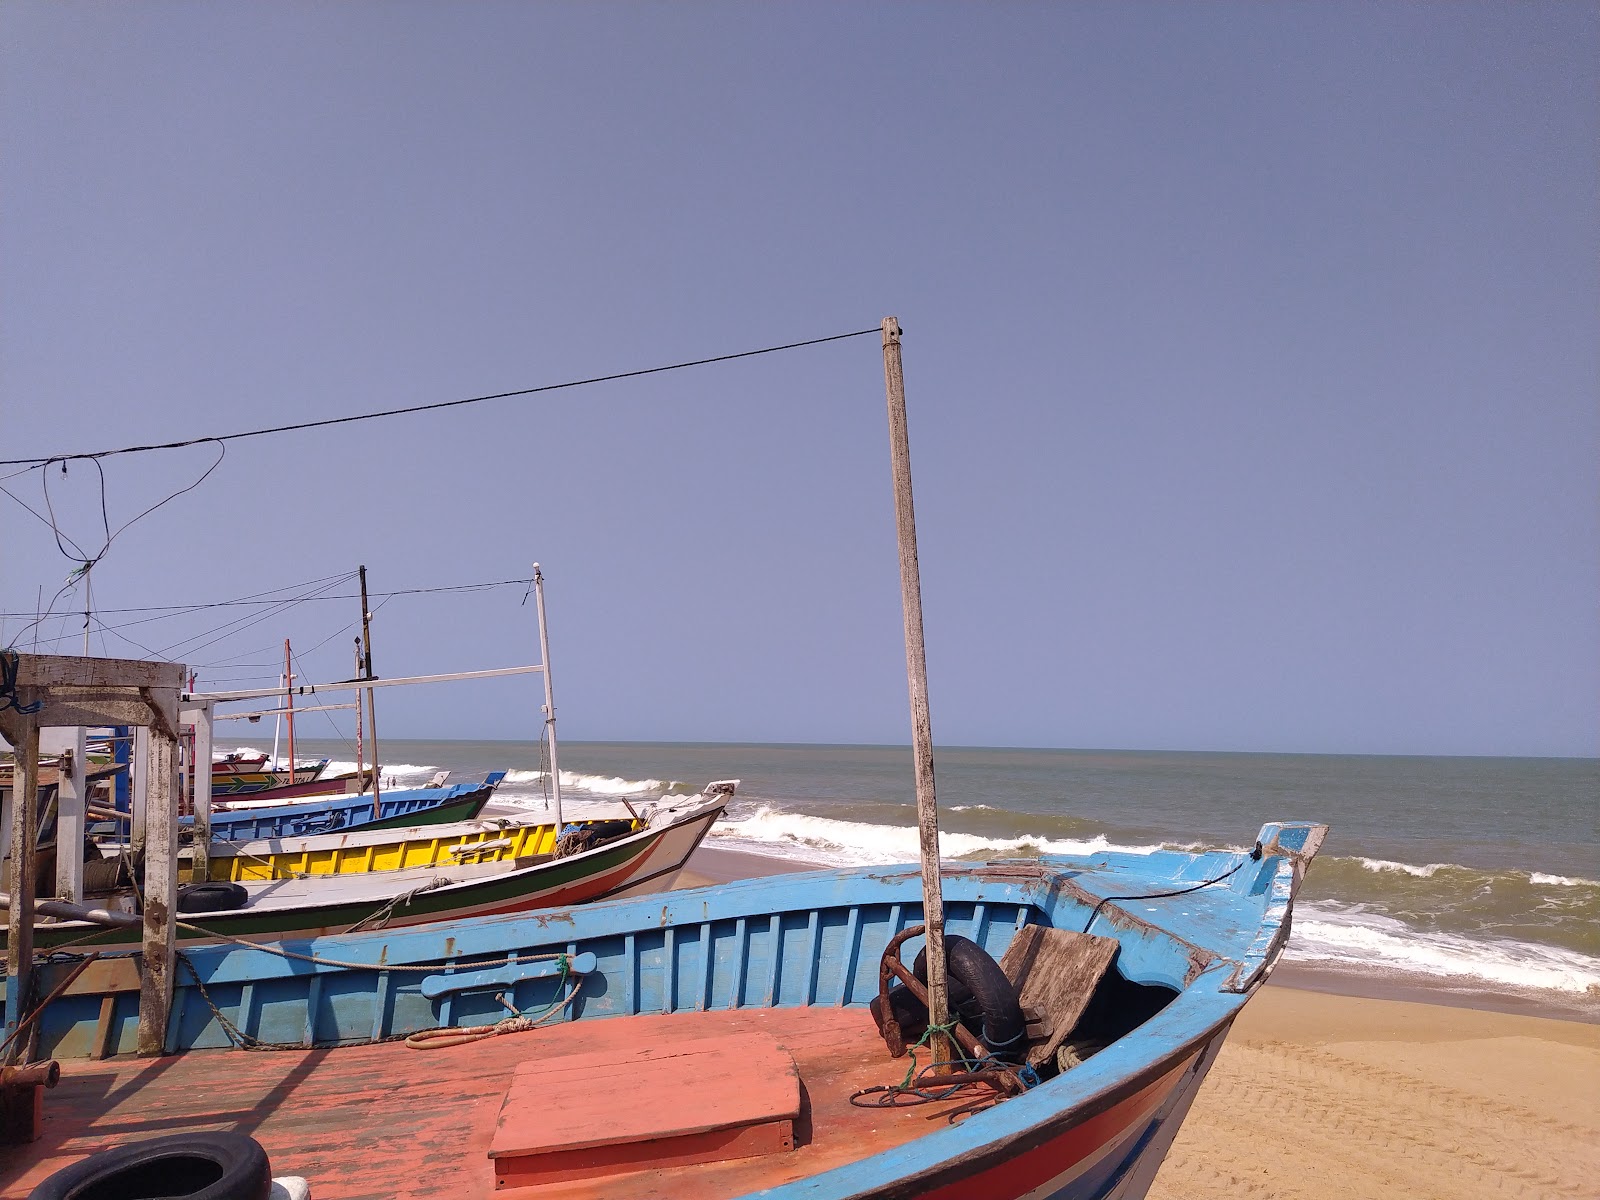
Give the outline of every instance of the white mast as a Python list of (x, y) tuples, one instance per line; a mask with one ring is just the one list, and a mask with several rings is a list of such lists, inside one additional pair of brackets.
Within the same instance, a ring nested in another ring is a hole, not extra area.
[(553, 815), (558, 837), (562, 821), (561, 794), (555, 728), (555, 714), (545, 613), (542, 574), (539, 563), (532, 565), (545, 699), (543, 710), (545, 715), (543, 736), (548, 749)]

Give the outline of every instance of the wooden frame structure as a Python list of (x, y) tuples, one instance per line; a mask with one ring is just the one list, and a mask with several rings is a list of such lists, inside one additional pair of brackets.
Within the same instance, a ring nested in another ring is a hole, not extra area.
[[(35, 857), (38, 823), (38, 766), (41, 729), (125, 724), (136, 728), (141, 786), (133, 788), (132, 840), (145, 851), (139, 1054), (161, 1054), (173, 988), (178, 852), (178, 760), (179, 703), (186, 677), (185, 665), (136, 660), (20, 654), (14, 695), (0, 714), (0, 732), (17, 753), (11, 798), (0, 818), (9, 882), (5, 1034), (11, 1038), (6, 1061), (16, 1061), (24, 1054), (27, 1038), (11, 1037), (25, 1018), (32, 989), (35, 903), (38, 893)], [(82, 788), (64, 790), (59, 797), (64, 829), (82, 828)]]

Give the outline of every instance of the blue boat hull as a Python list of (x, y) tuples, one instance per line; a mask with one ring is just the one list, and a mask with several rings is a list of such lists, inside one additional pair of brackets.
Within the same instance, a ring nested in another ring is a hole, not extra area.
[[(560, 1019), (578, 1023), (660, 1013), (827, 1006), (865, 1009), (879, 987), (879, 959), (892, 937), (922, 920), (920, 873), (910, 866), (782, 876), (618, 901), (371, 934), (327, 937), (262, 948), (211, 946), (186, 950), (166, 1034), (168, 1053), (245, 1044), (316, 1047), (375, 1042), (436, 1028), (493, 1024), (510, 1005), (523, 1012), (567, 1002)], [(1116, 982), (1149, 1009), (1148, 1019), (1078, 1065), (955, 1125), (938, 1124), (903, 1146), (761, 1193), (777, 1200), (968, 1196), (1130, 1200), (1143, 1195), (1233, 1021), (1284, 948), (1294, 890), (1323, 833), (1319, 825), (1266, 826), (1254, 853), (1108, 855), (945, 865), (943, 883), (947, 931), (971, 938), (997, 959), (1025, 925), (1094, 932), (1117, 939)], [(104, 1044), (129, 1045), (138, 1007), (137, 971), (101, 962), (48, 1007), (39, 1023), (40, 1053), (64, 1059)], [(571, 997), (567, 977), (529, 967), (558, 953), (584, 972)], [(42, 970), (45, 990), (65, 979), (65, 965)]]
[[(211, 818), (211, 840), (241, 842), (261, 839), (305, 836), (356, 828), (377, 829), (472, 819), (487, 802), (506, 772), (494, 772), (480, 784), (462, 784), (439, 788), (405, 789), (380, 793), (376, 815), (371, 795), (326, 797), (290, 805), (214, 812)], [(183, 825), (192, 825), (192, 818), (182, 818)]]

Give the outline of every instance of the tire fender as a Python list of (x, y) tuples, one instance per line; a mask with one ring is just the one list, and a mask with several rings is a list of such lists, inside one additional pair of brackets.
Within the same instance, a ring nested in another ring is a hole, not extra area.
[(141, 1140), (97, 1153), (50, 1176), (29, 1193), (29, 1200), (100, 1200), (136, 1196), (162, 1197), (166, 1200), (268, 1200), (271, 1190), (271, 1168), (265, 1149), (251, 1137), (233, 1132), (197, 1132)]

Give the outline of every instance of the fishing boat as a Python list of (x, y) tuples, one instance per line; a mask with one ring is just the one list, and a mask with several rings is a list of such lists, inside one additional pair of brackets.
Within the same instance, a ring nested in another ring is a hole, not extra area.
[(232, 752), (213, 759), (212, 766), (213, 779), (217, 780), (222, 777), (263, 770), (268, 756), (264, 753)]
[[(1268, 976), (1289, 937), (1292, 898), (1324, 827), (1273, 823), (1248, 851), (1121, 853), (943, 865), (945, 937), (968, 939), (1015, 981), (1026, 1021), (1026, 1052), (1002, 1056), (978, 1034), (967, 1039), (965, 1074), (981, 1080), (955, 1086), (925, 1072), (931, 1057), (909, 1029), (886, 1040), (873, 1005), (895, 994), (925, 917), (917, 866), (796, 874), (537, 913), (252, 947), (230, 944), (183, 948), (162, 1059), (65, 1063), (66, 1081), (49, 1096), (53, 1136), (19, 1152), (12, 1195), (106, 1143), (107, 1133), (158, 1110), (164, 1131), (218, 1127), (244, 1114), (277, 1173), (307, 1177), (317, 1198), (353, 1195), (487, 1197), (517, 1186), (526, 1196), (729, 1197), (1141, 1197), (1236, 1016)], [(139, 979), (130, 958), (103, 958), (69, 982), (38, 1020), (39, 1055), (63, 1061), (132, 1051)], [(43, 994), (57, 990), (75, 968), (58, 961), (38, 981)]]
[[(381, 830), (368, 826), (330, 834), (212, 843), (206, 859), (208, 881), (227, 882), (296, 878), (458, 864), (465, 861), (494, 862), (564, 854), (646, 828), (660, 804), (588, 806), (582, 819), (559, 823), (543, 815), (513, 812), (450, 823)], [(732, 796), (739, 780), (719, 780), (707, 785), (702, 794)], [(180, 879), (189, 880), (180, 866)]]
[(369, 769), (341, 772), (334, 775), (322, 774), (315, 778), (268, 788), (245, 794), (247, 798), (241, 799), (235, 794), (229, 794), (225, 800), (218, 802), (217, 807), (226, 809), (246, 805), (264, 806), (323, 796), (352, 795), (370, 791), (372, 787), (373, 772)]
[[(468, 851), (442, 864), (373, 871), (284, 875), (277, 878), (201, 884), (178, 893), (177, 939), (182, 946), (220, 940), (276, 941), (365, 928), (396, 928), (436, 922), (452, 922), (555, 905), (576, 905), (670, 883), (727, 805), (731, 785), (654, 808), (635, 832), (622, 833), (571, 853), (531, 853), (511, 858)], [(131, 890), (127, 905), (93, 909), (51, 901), (37, 902), (35, 912), (53, 919), (35, 924), (32, 941), (37, 953), (85, 952), (140, 945), (144, 918), (131, 912)], [(122, 961), (124, 980), (131, 980), (137, 1005), (139, 968), (132, 958)]]
[[(211, 813), (209, 821), (212, 840), (237, 842), (255, 839), (324, 833), (353, 828), (385, 829), (468, 820), (477, 816), (505, 776), (504, 770), (488, 774), (481, 783), (385, 791), (378, 797), (366, 794), (319, 798), (292, 804), (263, 807), (244, 806)], [(193, 825), (194, 817), (182, 819), (184, 825)]]
[[(362, 1196), (870, 1200), (1136, 1200), (1144, 1195), (1235, 1019), (1285, 951), (1295, 895), (1327, 827), (1302, 821), (1265, 824), (1248, 849), (1085, 854), (975, 863), (941, 861), (897, 320), (883, 321), (921, 856), (919, 865), (784, 875), (687, 891), (495, 915), (401, 929), (171, 947), (171, 923), (147, 912), (141, 954), (51, 955), (29, 972), (41, 1002), (26, 1011), (7, 993), (12, 1038), (27, 1036), (35, 1104), (70, 1060), (68, 1079), (51, 1098), (51, 1135), (20, 1150), (10, 1197), (44, 1180), (42, 1196), (108, 1195), (171, 1164), (238, 1187), (220, 1195), (265, 1195), (269, 1164), (321, 1199)], [(125, 1130), (150, 1131), (153, 1113), (168, 1138), (97, 1154)], [(137, 668), (117, 676), (131, 691)]]
[(211, 792), (213, 796), (249, 795), (275, 789), (313, 783), (319, 780), (330, 760), (324, 758), (313, 763), (295, 765), (293, 769), (260, 769), (222, 774), (212, 773)]

